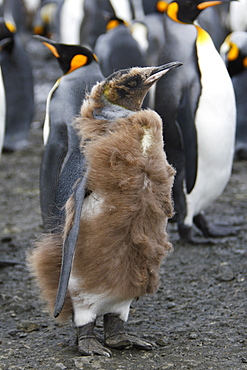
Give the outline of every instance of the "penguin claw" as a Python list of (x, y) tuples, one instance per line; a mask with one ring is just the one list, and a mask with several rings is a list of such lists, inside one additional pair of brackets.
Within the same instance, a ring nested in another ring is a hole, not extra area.
[(81, 355), (87, 356), (100, 355), (108, 357), (111, 357), (111, 351), (107, 348), (106, 348), (99, 342), (94, 333), (94, 327), (95, 323), (93, 322), (88, 323), (88, 324), (78, 327), (77, 328), (78, 345), (78, 349)]
[(133, 335), (125, 333), (121, 333), (109, 337), (105, 340), (105, 344), (109, 347), (116, 349), (129, 349), (134, 347), (135, 348), (141, 350), (151, 350), (153, 349), (153, 345), (151, 343), (141, 339)]
[(151, 343), (146, 341), (139, 338), (134, 335), (126, 333), (124, 329), (124, 321), (120, 318), (118, 314), (111, 313), (104, 315), (105, 342), (108, 347), (116, 349), (124, 349), (135, 348), (141, 350), (152, 350), (153, 346)]
[(80, 338), (78, 342), (78, 349), (81, 355), (87, 356), (100, 355), (108, 357), (112, 357), (110, 356), (112, 355), (110, 350), (102, 345), (96, 338), (97, 337), (91, 337), (89, 338)]

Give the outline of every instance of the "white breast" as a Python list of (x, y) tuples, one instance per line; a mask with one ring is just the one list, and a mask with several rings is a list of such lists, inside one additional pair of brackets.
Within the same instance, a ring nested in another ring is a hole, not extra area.
[(80, 44), (80, 28), (84, 15), (84, 0), (65, 0), (61, 10), (60, 21), (60, 42), (68, 44)]
[(231, 173), (234, 150), (236, 115), (235, 98), (231, 80), (220, 56), (214, 47), (210, 38), (206, 41), (197, 45), (198, 59), (201, 72), (201, 79), (202, 89), (195, 121), (197, 133), (198, 147), (198, 171), (195, 185), (191, 193), (186, 197), (187, 201), (188, 211), (185, 223), (191, 225), (193, 216), (211, 204), (223, 191), (229, 179)]
[(46, 106), (46, 111), (44, 124), (43, 129), (43, 144), (46, 145), (49, 136), (50, 130), (50, 121), (49, 117), (50, 107), (50, 102), (52, 98), (52, 96), (54, 92), (58, 87), (60, 82), (60, 79), (58, 79), (50, 91), (47, 97)]

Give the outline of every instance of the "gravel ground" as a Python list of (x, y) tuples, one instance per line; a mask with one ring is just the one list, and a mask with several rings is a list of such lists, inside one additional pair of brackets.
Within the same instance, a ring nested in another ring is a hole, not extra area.
[[(0, 259), (18, 260), (21, 264), (0, 269), (0, 331), (0, 370), (19, 369), (105, 369), (109, 370), (132, 369), (161, 369), (234, 370), (247, 369), (247, 319), (246, 315), (247, 271), (247, 234), (246, 230), (247, 208), (247, 179), (246, 162), (235, 162), (231, 178), (223, 194), (207, 212), (208, 217), (213, 221), (241, 227), (236, 236), (216, 240), (212, 245), (196, 246), (184, 245), (179, 242), (175, 224), (169, 224), (169, 234), (174, 247), (174, 252), (162, 265), (160, 290), (153, 296), (147, 296), (133, 304), (128, 324), (129, 331), (156, 343), (156, 348), (150, 352), (133, 350), (125, 351), (113, 351), (113, 358), (93, 357), (81, 357), (77, 351), (75, 331), (71, 323), (64, 325), (59, 324), (47, 314), (26, 266), (26, 254), (42, 231), (39, 203), (39, 168), (42, 152), (42, 127), (47, 93), (59, 75), (60, 71), (55, 60), (49, 57), (45, 47), (32, 39), (28, 44), (28, 50), (31, 56), (34, 70), (36, 107), (35, 117), (30, 134), (30, 147), (22, 151), (3, 155), (0, 162), (1, 179), (0, 184), (0, 206), (1, 212), (0, 224), (1, 236)], [(97, 323), (98, 334), (102, 333), (102, 320)]]

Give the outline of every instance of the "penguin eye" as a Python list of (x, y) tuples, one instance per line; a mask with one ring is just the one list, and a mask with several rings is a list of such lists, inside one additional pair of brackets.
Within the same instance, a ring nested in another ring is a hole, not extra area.
[(129, 87), (133, 88), (138, 87), (139, 84), (140, 86), (141, 80), (140, 76), (135, 76), (137, 77), (133, 77), (126, 82), (126, 86)]
[(133, 81), (128, 82), (128, 86), (133, 87), (137, 86), (137, 81), (135, 80), (131, 80)]

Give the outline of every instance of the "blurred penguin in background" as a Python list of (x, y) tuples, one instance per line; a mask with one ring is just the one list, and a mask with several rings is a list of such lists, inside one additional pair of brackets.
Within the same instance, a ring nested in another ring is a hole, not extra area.
[(138, 66), (142, 67), (146, 66), (145, 54), (143, 53), (136, 40), (132, 36), (128, 26), (123, 20), (115, 17), (113, 17), (108, 20), (106, 27), (106, 33), (99, 36), (94, 47), (94, 51), (98, 57), (101, 68), (104, 76), (108, 76), (117, 70), (122, 69), (129, 68), (134, 66)]
[(164, 124), (164, 137), (165, 149), (169, 161), (177, 170), (173, 191), (179, 235), (183, 241), (193, 243), (208, 242), (208, 240), (193, 237), (193, 223), (198, 227), (206, 238), (229, 235), (234, 232), (233, 228), (222, 225), (215, 225), (207, 221), (203, 213), (205, 209), (221, 195), (230, 177), (233, 159), (236, 121), (236, 109), (234, 92), (231, 80), (224, 63), (207, 32), (193, 23), (202, 10), (210, 6), (219, 4), (219, 0), (209, 2), (201, 0), (191, 1), (183, 0), (171, 1), (168, 6), (164, 21), (166, 43), (159, 60), (160, 64), (173, 60), (180, 60), (183, 64), (183, 68), (175, 70), (173, 74), (168, 75), (164, 87), (161, 79), (157, 84), (155, 102), (155, 109), (162, 117)]
[(44, 143), (44, 152), (42, 160), (40, 176), (40, 195), (41, 211), (44, 225), (47, 230), (63, 223), (64, 211), (63, 206), (72, 191), (72, 187), (77, 179), (77, 170), (80, 171), (80, 167), (83, 160), (79, 150), (79, 139), (74, 129), (71, 124), (76, 115), (78, 115), (84, 98), (86, 93), (90, 92), (91, 88), (97, 81), (101, 81), (103, 78), (96, 56), (88, 49), (78, 45), (70, 45), (57, 43), (40, 36), (36, 36), (52, 53), (58, 62), (63, 74), (57, 81), (51, 90), (47, 98), (46, 115), (43, 131)]
[[(122, 19), (128, 23), (133, 18), (133, 14), (132, 9), (130, 5), (129, 0), (84, 0), (84, 15), (82, 24), (81, 29), (81, 33), (80, 44), (94, 48), (97, 38), (103, 33), (105, 33), (107, 23), (110, 16), (111, 17), (116, 17)], [(109, 16), (109, 17), (105, 17), (106, 12)]]
[(236, 139), (235, 146), (235, 159), (240, 160), (247, 160), (247, 32), (243, 31), (236, 31), (228, 35), (226, 39), (221, 48), (221, 52), (222, 56), (225, 61), (228, 71), (232, 79), (234, 89), (236, 98), (237, 114)]
[(234, 1), (230, 4), (229, 15), (229, 22), (230, 30), (233, 31), (247, 31), (247, 0), (237, 0), (239, 1)]
[(5, 20), (4, 18), (0, 18), (0, 41), (5, 39), (9, 40), (3, 51), (5, 55), (1, 65), (6, 101), (6, 114), (5, 127), (4, 150), (7, 151), (13, 151), (25, 148), (29, 144), (28, 139), (29, 131), (34, 111), (34, 99), (33, 82), (32, 69), (28, 55), (20, 39), (20, 36), (16, 28), (15, 24)]
[(58, 42), (66, 44), (80, 44), (80, 30), (81, 26), (84, 16), (84, 0), (73, 0), (73, 7), (71, 0), (64, 0), (60, 10), (59, 33), (59, 37)]
[(38, 8), (35, 13), (33, 21), (33, 33), (36, 35), (40, 35), (52, 39), (56, 41), (59, 39), (60, 21), (60, 11), (64, 0), (41, 0), (40, 4)]

